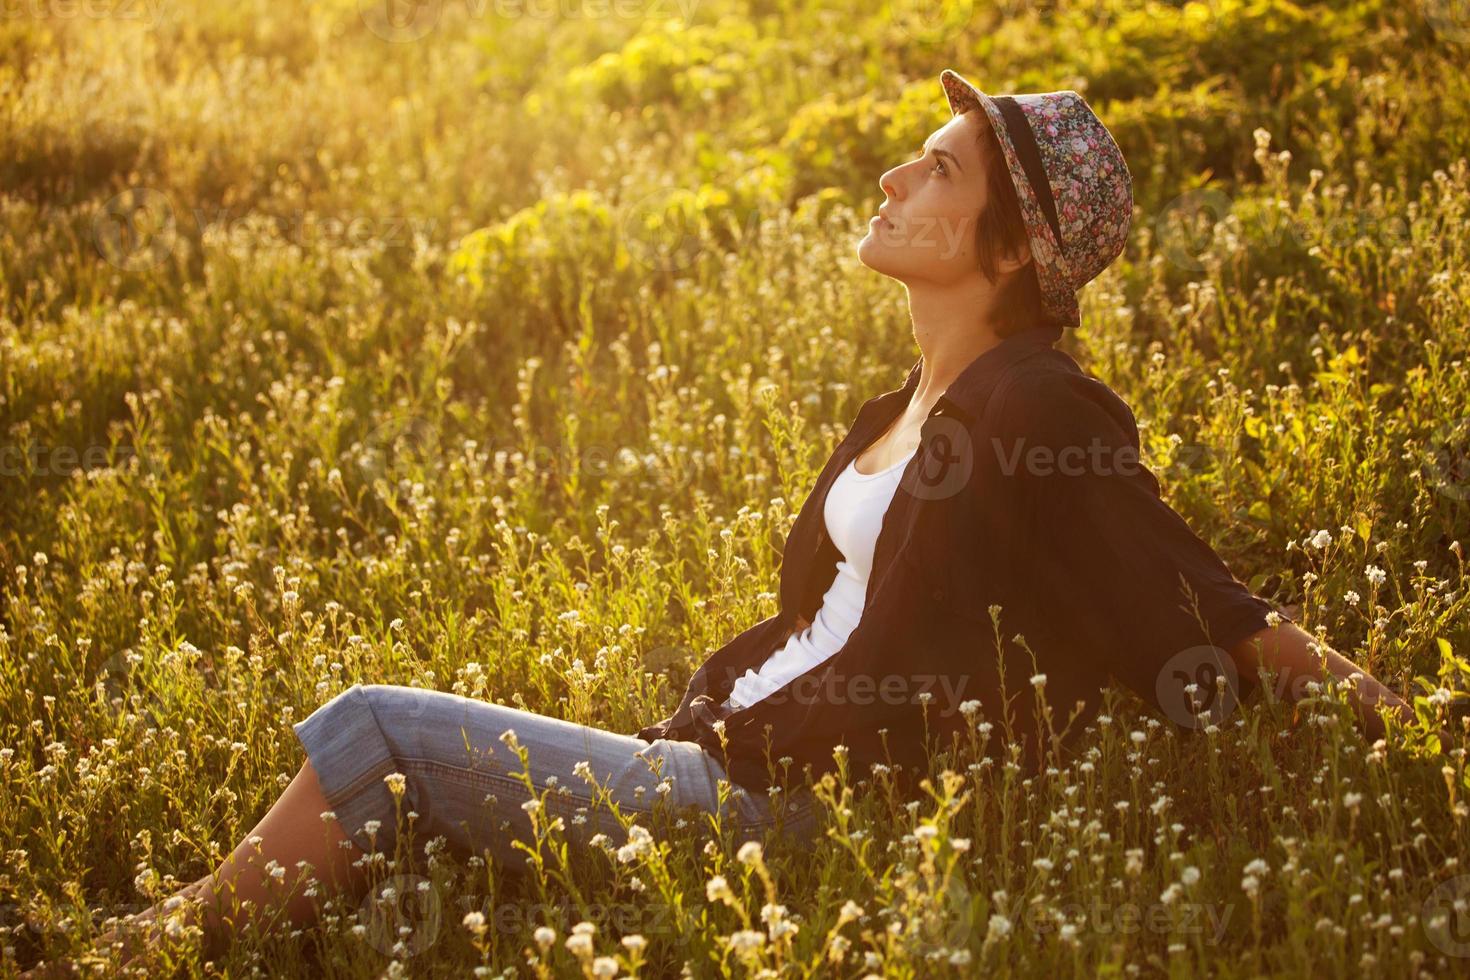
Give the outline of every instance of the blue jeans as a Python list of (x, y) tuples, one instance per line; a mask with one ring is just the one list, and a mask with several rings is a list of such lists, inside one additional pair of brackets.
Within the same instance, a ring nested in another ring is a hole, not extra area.
[[(325, 796), (345, 833), (366, 852), (396, 853), (399, 812), (414, 811), (413, 840), (420, 845), (441, 834), (460, 857), (490, 852), (505, 868), (522, 873), (527, 867), (526, 853), (510, 844), (515, 838), (535, 847), (530, 813), (521, 806), (532, 798), (521, 773), (528, 772), (542, 802), (541, 827), (561, 816), (570, 854), (600, 832), (614, 849), (628, 843), (628, 833), (607, 804), (661, 838), (661, 824), (677, 827), (677, 819), (708, 825), (700, 814), (718, 814), (722, 827), (733, 827), (737, 841), (759, 840), (772, 828), (809, 850), (820, 815), (819, 803), (797, 776), (787, 794), (755, 794), (732, 783), (722, 807), (717, 782), (728, 777), (717, 759), (695, 742), (661, 739), (652, 742), (464, 696), (405, 686), (356, 683), (292, 726), (315, 770)], [(403, 798), (397, 801), (384, 778), (395, 772), (405, 776)], [(527, 754), (526, 766), (502, 736), (511, 731)], [(670, 820), (652, 820), (655, 807)], [(595, 776), (596, 790), (583, 776)], [(364, 825), (377, 820), (376, 833)]]

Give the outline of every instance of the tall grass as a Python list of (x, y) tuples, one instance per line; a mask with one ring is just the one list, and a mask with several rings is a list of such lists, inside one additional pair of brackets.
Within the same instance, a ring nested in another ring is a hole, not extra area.
[[(492, 4), (442, 3), (423, 37), (388, 40), (366, 4), (177, 3), (23, 7), (0, 23), (0, 788), (0, 940), (7, 968), (86, 948), (106, 917), (137, 910), (212, 869), (271, 804), (303, 759), (289, 725), (356, 681), (436, 687), (627, 733), (667, 713), (706, 654), (776, 609), (780, 544), (823, 461), (864, 399), (899, 382), (915, 354), (901, 291), (857, 263), (853, 247), (881, 195), (876, 179), (947, 118), (937, 72), (950, 65), (995, 92), (1077, 88), (1120, 137), (1140, 207), (1127, 252), (1084, 293), (1084, 323), (1065, 347), (1132, 404), (1168, 499), (1259, 594), (1295, 608), (1316, 636), (1415, 699), (1427, 723), (1466, 679), (1470, 597), (1461, 544), (1470, 528), (1470, 295), (1464, 227), (1470, 208), (1468, 26), (1451, 5), (1255, 2), (948, 5), (949, 22), (910, 8), (708, 1), (675, 20), (666, 6), (597, 16), (510, 16)], [(218, 966), (238, 975), (517, 975), (518, 971), (715, 975), (1439, 975), (1466, 969), (1465, 733), (1441, 756), (1427, 724), (1371, 747), (1354, 732), (1340, 691), (1291, 704), (1269, 689), (1212, 730), (1188, 736), (1115, 691), (1077, 761), (1024, 780), (1015, 765), (976, 762), (998, 729), (977, 714), (969, 753), (936, 761), (924, 798), (901, 799), (889, 772), (848, 770), (820, 782), (825, 837), (804, 861), (780, 837), (737, 853), (727, 829), (682, 816), (681, 833), (644, 847), (565, 848), (545, 825), (541, 873), (524, 882), (445, 851), (378, 866), (399, 891), (398, 912), (329, 903), (319, 931), (243, 934)], [(199, 972), (198, 937), (185, 932), (162, 955)]]

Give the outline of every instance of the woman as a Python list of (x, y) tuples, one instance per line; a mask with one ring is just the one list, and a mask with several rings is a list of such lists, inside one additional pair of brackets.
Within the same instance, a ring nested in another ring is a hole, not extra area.
[[(1137, 464), (1137, 428), (1122, 400), (1051, 345), (1062, 329), (1079, 324), (1076, 292), (1121, 253), (1131, 219), (1131, 176), (1111, 135), (1075, 91), (992, 97), (949, 70), (940, 76), (953, 116), (913, 159), (881, 175), (885, 203), (857, 248), (864, 264), (905, 284), (921, 356), (902, 387), (868, 400), (818, 479), (785, 543), (779, 613), (748, 629), (707, 658), (672, 716), (628, 736), (439, 692), (385, 685), (354, 685), (293, 727), (308, 758), (275, 805), (220, 867), (173, 899), (216, 948), (255, 910), (281, 904), (295, 926), (311, 922), (315, 905), (303, 893), (308, 870), (351, 891), (361, 889), (370, 852), (395, 853), (399, 813), (413, 812), (415, 840), (443, 835), (460, 854), (489, 850), (506, 866), (523, 869), (533, 824), (564, 817), (562, 831), (578, 846), (601, 832), (619, 843), (626, 832), (603, 802), (643, 814), (658, 800), (724, 816), (747, 839), (779, 826), (798, 844), (809, 844), (818, 815), (806, 780), (844, 756), (851, 769), (891, 768), (908, 788), (931, 759), (934, 737), (972, 734), (978, 710), (1004, 724), (1000, 750), (1036, 769), (1048, 748), (1068, 750), (1110, 679), (1121, 679), (1182, 727), (1200, 727), (1233, 709), (1228, 699), (1264, 665), (1279, 673), (1295, 698), (1322, 667), (1342, 679), (1358, 668), (1331, 650), (1320, 663), (1309, 636), (1250, 593), (1160, 499), (1153, 475)], [(1371, 737), (1382, 731), (1378, 700), (1409, 719), (1405, 704), (1364, 673), (1356, 689), (1360, 718)], [(526, 748), (528, 777), (545, 798), (533, 804), (515, 745)], [(1059, 735), (1051, 707), (1077, 707)], [(162, 904), (138, 916), (134, 924), (157, 924)], [(720, 779), (739, 785), (726, 797)]]

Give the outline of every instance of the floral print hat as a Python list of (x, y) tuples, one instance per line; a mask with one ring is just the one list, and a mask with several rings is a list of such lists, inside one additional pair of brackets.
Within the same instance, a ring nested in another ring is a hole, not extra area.
[(949, 68), (940, 77), (953, 115), (982, 105), (995, 132), (1017, 192), (1042, 293), (1045, 313), (1068, 328), (1081, 323), (1076, 293), (1122, 253), (1132, 218), (1132, 178), (1117, 143), (1080, 94), (1071, 90), (1027, 94), (990, 96)]

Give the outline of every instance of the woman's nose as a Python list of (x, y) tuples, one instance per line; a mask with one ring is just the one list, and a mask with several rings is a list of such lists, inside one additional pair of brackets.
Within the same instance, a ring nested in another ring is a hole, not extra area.
[(889, 199), (896, 200), (900, 199), (900, 192), (899, 183), (897, 176), (899, 168), (895, 168), (884, 173), (880, 178), (880, 188)]

